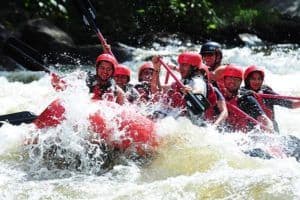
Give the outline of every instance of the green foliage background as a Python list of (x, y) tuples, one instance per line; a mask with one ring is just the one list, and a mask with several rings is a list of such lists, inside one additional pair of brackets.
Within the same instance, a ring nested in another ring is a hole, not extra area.
[[(114, 0), (90, 0), (97, 12), (97, 20), (103, 35), (116, 41), (137, 43), (145, 38), (149, 35), (154, 35), (157, 33), (179, 33), (187, 35), (196, 41), (202, 38), (209, 38), (223, 30), (234, 27), (240, 30), (253, 30), (255, 33), (255, 28), (261, 26), (269, 21), (278, 19), (278, 14), (274, 11), (267, 11), (261, 6), (260, 1), (248, 0), (230, 0), (226, 1), (216, 0), (147, 0), (128, 0), (124, 1)], [(88, 43), (93, 42), (93, 34), (87, 35), (83, 25), (79, 14), (73, 5), (71, 0), (19, 0), (14, 2), (8, 1), (2, 3), (1, 16), (1, 21), (4, 25), (12, 28), (16, 27), (16, 24), (22, 23), (26, 19), (39, 18), (37, 17), (47, 18), (74, 37), (76, 43)]]

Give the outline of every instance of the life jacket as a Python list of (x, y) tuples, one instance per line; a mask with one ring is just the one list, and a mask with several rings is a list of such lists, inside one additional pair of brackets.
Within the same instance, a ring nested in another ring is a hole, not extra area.
[(264, 101), (263, 97), (262, 97), (258, 94), (254, 94), (254, 96), (258, 102), (265, 113), (269, 119), (274, 120), (274, 114), (273, 110), (272, 110), (266, 106), (265, 102)]
[(171, 89), (167, 91), (167, 93), (163, 100), (165, 104), (166, 104), (174, 108), (185, 108), (186, 102), (184, 98), (184, 96), (180, 91), (180, 86), (175, 82), (171, 84)]
[(101, 85), (101, 86), (98, 84), (93, 86), (92, 91), (93, 95), (92, 99), (95, 100), (102, 100), (115, 101), (117, 96), (117, 88), (115, 83), (113, 79), (109, 79), (105, 85)]
[(224, 80), (222, 79), (220, 80), (219, 80), (213, 83), (214, 86), (218, 88), (221, 93), (224, 94), (226, 93), (226, 89), (224, 85)]
[[(265, 113), (267, 117), (273, 121), (274, 121), (275, 118), (274, 111), (266, 105), (264, 98), (260, 96), (259, 93), (264, 93), (262, 94), (268, 93), (269, 87), (265, 86), (263, 86), (260, 91), (257, 92), (259, 94), (254, 93), (253, 94), (253, 95), (260, 105), (262, 109)], [(250, 90), (245, 87), (243, 88), (246, 90)]]
[[(169, 104), (171, 106), (175, 108), (185, 108), (186, 104), (186, 101), (184, 96), (180, 91), (180, 87), (177, 83), (173, 83), (171, 86), (171, 88), (167, 93), (167, 99), (170, 99)], [(206, 82), (207, 86), (206, 91), (207, 89), (206, 95), (207, 93), (207, 100), (209, 101), (210, 105), (210, 106), (205, 112), (205, 119), (212, 120), (213, 120), (213, 117), (215, 117), (216, 113), (215, 111), (217, 103), (217, 97), (214, 91), (212, 84)]]
[(141, 82), (137, 84), (134, 87), (138, 92), (140, 96), (139, 97), (139, 101), (144, 102), (148, 102), (151, 98), (151, 91), (150, 84), (146, 82)]
[(217, 87), (222, 94), (224, 94), (225, 89), (226, 91), (224, 84), (224, 70), (226, 67), (226, 65), (222, 65), (220, 66), (214, 70), (214, 80), (212, 82), (213, 86)]
[(210, 83), (208, 83), (207, 92), (207, 98), (210, 104), (210, 107), (205, 111), (204, 116), (205, 120), (212, 122), (216, 119), (217, 112), (219, 112), (217, 105), (217, 96), (213, 88), (213, 85)]
[(131, 103), (135, 101), (139, 98), (139, 93), (134, 87), (132, 84), (128, 84), (125, 86), (124, 93), (125, 91), (125, 96), (128, 101), (129, 102)]
[[(228, 109), (228, 116), (226, 120), (228, 130), (229, 128), (230, 130), (231, 131), (237, 131), (248, 132), (249, 130), (249, 122), (245, 117), (244, 115), (238, 112), (227, 107)], [(238, 103), (238, 96), (236, 96), (229, 100), (226, 100), (227, 102), (236, 107), (239, 108)]]

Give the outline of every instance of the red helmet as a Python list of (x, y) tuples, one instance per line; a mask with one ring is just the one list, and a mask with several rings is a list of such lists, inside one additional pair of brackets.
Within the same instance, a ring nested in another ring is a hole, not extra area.
[(138, 73), (138, 80), (141, 81), (140, 78), (140, 76), (143, 70), (148, 69), (150, 69), (155, 70), (152, 62), (145, 62), (144, 64), (140, 66)]
[(257, 72), (261, 73), (262, 77), (263, 80), (265, 75), (265, 74), (263, 69), (259, 67), (258, 67), (255, 65), (251, 65), (247, 67), (244, 73), (244, 80), (248, 79), (249, 75), (253, 72)]
[(195, 52), (183, 52), (185, 53), (181, 53), (178, 57), (178, 63), (181, 64), (190, 64), (191, 66), (196, 67), (200, 66), (202, 62), (202, 58), (201, 55)]
[(105, 61), (109, 62), (113, 64), (114, 70), (116, 69), (118, 63), (114, 56), (111, 55), (106, 53), (102, 53), (104, 54), (99, 55), (96, 60), (96, 66), (98, 66), (101, 61)]
[(116, 76), (117, 75), (123, 75), (128, 76), (128, 81), (130, 81), (131, 70), (130, 72), (130, 70), (127, 66), (120, 64), (118, 65), (116, 66), (118, 67), (116, 67), (114, 75)]
[(225, 67), (223, 75), (224, 77), (228, 76), (235, 77), (242, 79), (243, 79), (243, 69), (240, 67), (234, 64), (229, 64)]

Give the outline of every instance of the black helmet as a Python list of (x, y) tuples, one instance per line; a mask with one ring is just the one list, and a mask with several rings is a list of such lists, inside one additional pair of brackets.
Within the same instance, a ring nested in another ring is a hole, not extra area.
[(206, 53), (219, 53), (222, 59), (222, 55), (221, 46), (219, 43), (211, 41), (209, 41), (202, 45), (200, 52), (201, 56), (202, 55)]

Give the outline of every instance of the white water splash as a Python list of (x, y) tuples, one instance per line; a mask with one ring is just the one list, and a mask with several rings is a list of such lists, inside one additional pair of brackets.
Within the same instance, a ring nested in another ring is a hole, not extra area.
[[(54, 91), (50, 83), (49, 75), (38, 76), (37, 80), (29, 83), (15, 82), (9, 82), (6, 77), (11, 76), (15, 72), (4, 74), (0, 78), (0, 115), (25, 110), (33, 111), (38, 114), (51, 102), (58, 97), (66, 102), (68, 120), (60, 126), (54, 129), (44, 130), (42, 134), (34, 130), (32, 125), (13, 126), (8, 124), (3, 125), (0, 129), (0, 199), (300, 199), (300, 178), (299, 163), (292, 158), (264, 160), (247, 156), (241, 150), (237, 143), (244, 144), (248, 143), (248, 137), (243, 135), (222, 135), (215, 131), (212, 127), (200, 128), (194, 125), (188, 120), (184, 118), (175, 119), (170, 117), (157, 122), (158, 133), (162, 140), (156, 156), (148, 165), (142, 167), (131, 161), (118, 164), (111, 170), (100, 176), (95, 175), (93, 168), (83, 171), (48, 169), (40, 163), (43, 159), (35, 158), (36, 163), (27, 162), (30, 156), (41, 156), (36, 152), (30, 155), (24, 153), (23, 144), (24, 138), (37, 134), (41, 134), (41, 140), (45, 142), (54, 135), (59, 134), (63, 141), (58, 143), (74, 152), (84, 155), (82, 141), (88, 133), (86, 117), (88, 113), (99, 108), (95, 105), (88, 105), (89, 97), (84, 81), (85, 74), (80, 70), (66, 75), (65, 79), (72, 85), (66, 91), (58, 93)], [(251, 64), (257, 64), (266, 68), (266, 83), (274, 88), (279, 94), (300, 96), (299, 78), (300, 67), (299, 49), (290, 50), (279, 45), (268, 52), (262, 52), (247, 48), (236, 48), (224, 50), (224, 63), (233, 62), (245, 67)], [(166, 55), (165, 59), (176, 64), (176, 57), (183, 49), (176, 46), (161, 47), (157, 45), (150, 49), (134, 49), (135, 59), (127, 63), (133, 70), (133, 81), (136, 82), (137, 68), (146, 58), (154, 54)], [(276, 107), (276, 116), (283, 134), (291, 134), (300, 137), (300, 127), (298, 123), (300, 115), (300, 109), (294, 110)], [(194, 45), (187, 48), (199, 51), (200, 45)], [(103, 110), (107, 115), (111, 115), (110, 110)], [(36, 150), (44, 146), (34, 146)], [(22, 77), (28, 75), (24, 71)]]

